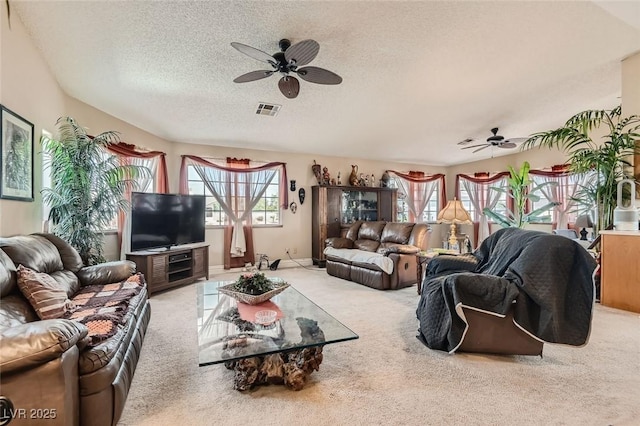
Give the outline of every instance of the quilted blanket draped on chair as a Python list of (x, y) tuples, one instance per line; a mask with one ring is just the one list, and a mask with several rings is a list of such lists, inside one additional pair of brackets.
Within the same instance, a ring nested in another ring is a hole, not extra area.
[(473, 254), (462, 256), (439, 256), (429, 263), (423, 285), (423, 292), (416, 313), (420, 322), (419, 339), (430, 348), (453, 352), (463, 343), (468, 327), (462, 307), (505, 318), (513, 309), (513, 323), (534, 338), (544, 342), (580, 346), (586, 344), (589, 336), (594, 298), (593, 274), (597, 263), (584, 248), (567, 238), (535, 231), (527, 231), (515, 228), (505, 228), (488, 237)]

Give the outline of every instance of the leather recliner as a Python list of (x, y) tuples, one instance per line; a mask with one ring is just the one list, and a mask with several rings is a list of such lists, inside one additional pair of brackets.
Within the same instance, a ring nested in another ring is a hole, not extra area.
[(150, 316), (150, 307), (145, 286), (129, 301), (123, 324), (119, 326), (116, 334), (95, 345), (86, 345), (87, 327), (82, 323), (68, 319), (52, 319), (40, 320), (27, 299), (23, 295), (17, 285), (16, 266), (20, 264), (37, 272), (49, 274), (70, 298), (82, 287), (88, 285), (104, 285), (125, 280), (135, 273), (135, 264), (126, 260), (85, 267), (76, 251), (66, 242), (51, 234), (34, 234), (0, 239), (0, 394), (11, 402), (16, 412), (30, 413), (32, 409), (50, 417), (42, 420), (42, 424), (61, 425), (115, 425), (122, 413)]
[[(418, 282), (416, 254), (427, 247), (429, 230), (429, 224), (421, 223), (387, 222), (383, 221), (359, 221), (351, 225), (344, 237), (328, 238), (325, 243), (326, 269), (328, 274), (381, 290), (398, 289), (410, 286)], [(383, 260), (388, 259), (392, 265), (391, 271), (385, 269), (375, 262)]]

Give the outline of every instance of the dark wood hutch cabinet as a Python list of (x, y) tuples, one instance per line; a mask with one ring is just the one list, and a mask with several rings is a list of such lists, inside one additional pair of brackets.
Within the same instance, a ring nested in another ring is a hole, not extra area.
[(397, 189), (393, 188), (371, 187), (333, 186), (312, 186), (312, 259), (314, 264), (324, 268), (325, 258), (323, 252), (326, 238), (343, 236), (352, 223), (359, 220), (370, 221), (382, 220), (387, 221), (395, 221), (397, 204)]

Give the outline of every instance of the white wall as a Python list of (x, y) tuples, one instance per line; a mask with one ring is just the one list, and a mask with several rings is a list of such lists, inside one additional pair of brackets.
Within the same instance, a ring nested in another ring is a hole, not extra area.
[(65, 96), (39, 52), (29, 38), (24, 26), (14, 13), (11, 18), (11, 31), (8, 27), (6, 4), (3, 0), (0, 4), (0, 32), (1, 36), (0, 47), (0, 103), (7, 108), (34, 124), (34, 202), (0, 200), (0, 235), (6, 236), (41, 231), (42, 201), (39, 191), (42, 186), (42, 162), (40, 140), (42, 129), (51, 129), (64, 108)]

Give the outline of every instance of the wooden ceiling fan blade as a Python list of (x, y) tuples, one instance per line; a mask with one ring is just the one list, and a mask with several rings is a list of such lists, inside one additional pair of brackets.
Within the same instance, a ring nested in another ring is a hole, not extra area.
[(272, 75), (275, 71), (267, 70), (256, 70), (258, 71), (253, 71), (242, 75), (232, 80), (236, 83), (242, 83), (254, 81), (268, 77)]
[(316, 41), (310, 39), (301, 41), (287, 48), (284, 53), (287, 63), (294, 61), (297, 66), (305, 65), (311, 62), (318, 54), (320, 46)]
[(486, 145), (484, 145), (484, 146), (473, 151), (473, 153), (475, 153), (487, 148), (492, 145), (488, 144)]
[(278, 87), (285, 97), (292, 99), (297, 97), (299, 93), (299, 87), (300, 89), (299, 81), (295, 77), (286, 75), (288, 76), (284, 76), (279, 80)]
[(260, 61), (269, 63), (273, 65), (275, 64), (274, 57), (260, 50), (244, 44), (236, 42), (232, 42), (230, 45), (240, 52), (248, 56)]
[(515, 148), (517, 145), (515, 143), (507, 141), (508, 142), (506, 142), (499, 144), (498, 145), (499, 148), (507, 148), (505, 149)]
[(338, 75), (332, 72), (322, 68), (311, 66), (301, 68), (296, 71), (298, 75), (306, 81), (318, 84), (332, 85), (336, 85), (342, 83), (342, 78)]

